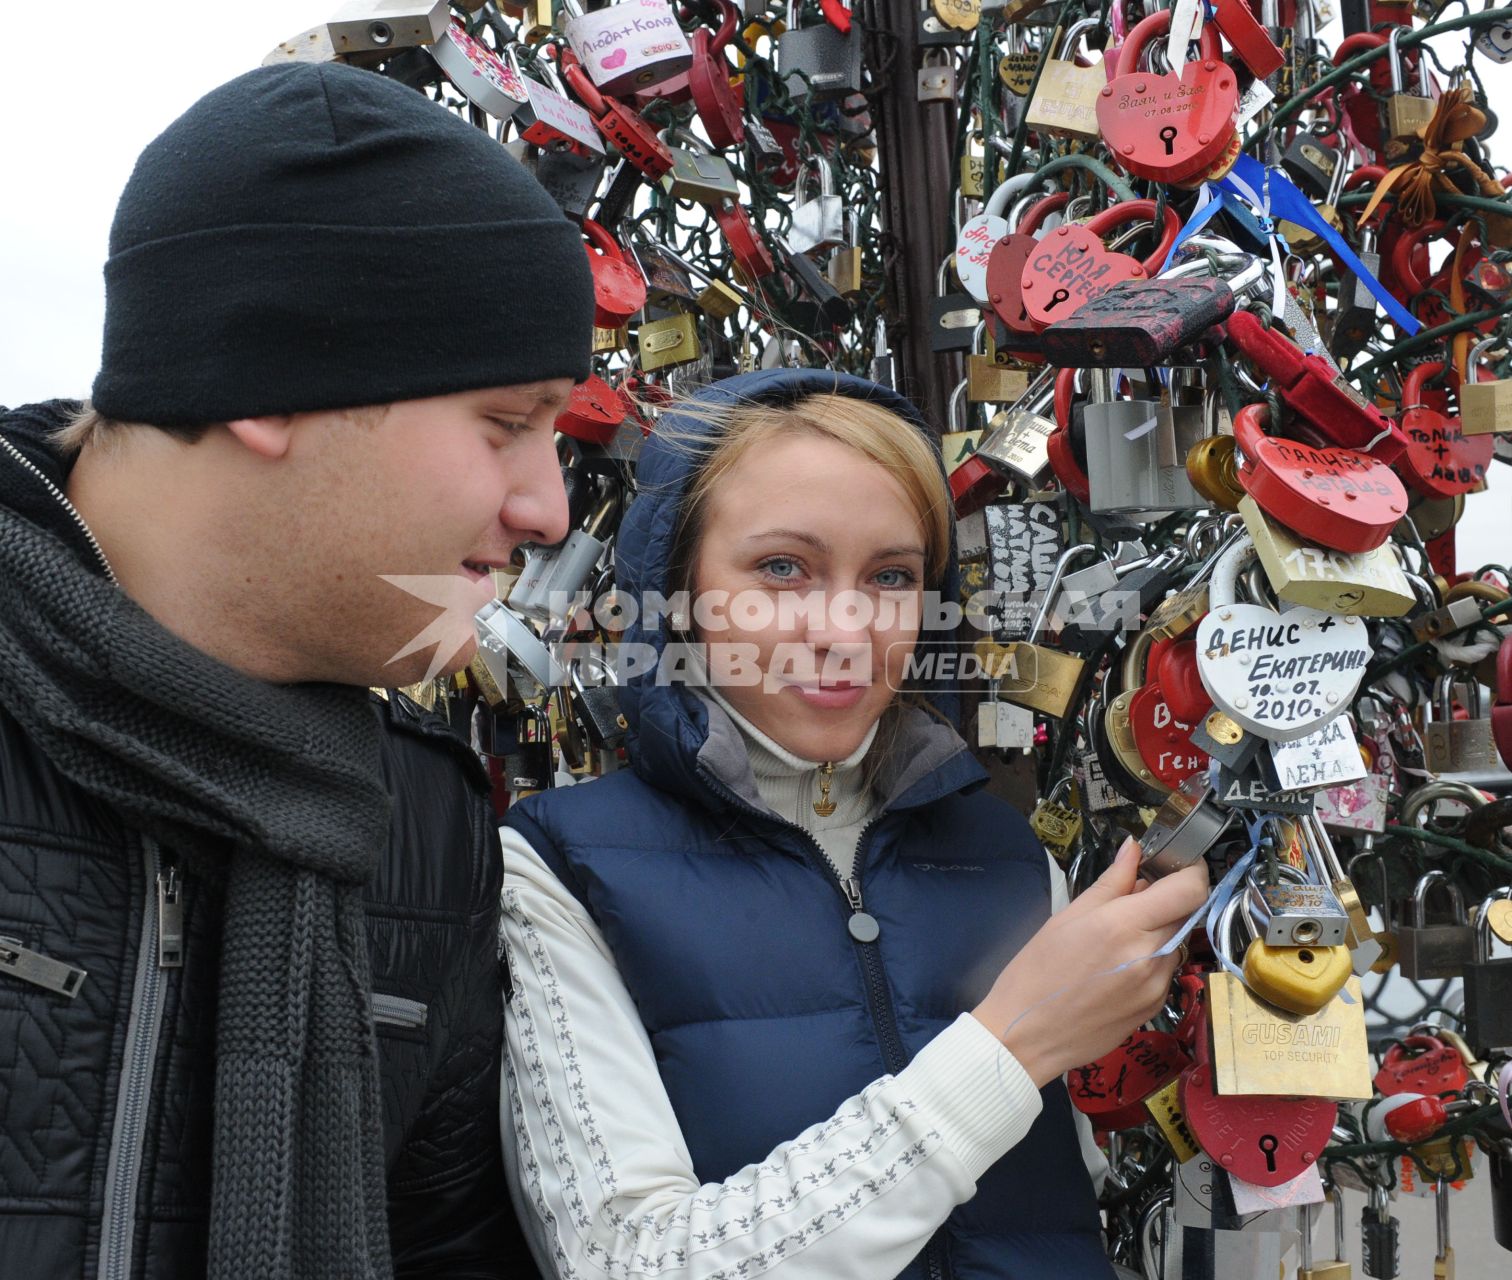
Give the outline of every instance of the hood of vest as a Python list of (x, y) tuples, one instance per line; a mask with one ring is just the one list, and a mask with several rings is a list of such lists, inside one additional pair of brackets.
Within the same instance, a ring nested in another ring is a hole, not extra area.
[[(684, 681), (657, 682), (656, 672), (672, 638), (663, 610), (652, 620), (643, 606), (622, 639), (628, 644), (650, 646), (657, 660), (618, 689), (619, 703), (627, 722), (627, 741), (636, 772), (646, 781), (717, 811), (728, 803), (704, 778), (712, 777), (749, 806), (764, 811), (741, 732), (722, 708)], [(615, 553), (617, 586), (642, 606), (648, 595), (671, 596), (670, 562), (681, 503), (708, 449), (699, 448), (699, 440), (712, 442), (713, 426), (691, 413), (672, 411), (662, 420), (679, 441), (671, 446), (655, 431), (646, 441), (636, 466), (637, 496), (620, 524)], [(874, 789), (883, 809), (913, 808), (952, 792), (975, 790), (987, 780), (959, 733), (960, 697), (945, 681), (933, 680), (922, 691), (941, 719), (917, 707), (904, 707), (894, 745), (875, 774)], [(937, 441), (909, 400), (884, 387), (852, 376), (821, 369), (779, 369), (737, 376), (704, 388), (693, 397), (695, 405), (725, 407), (745, 403), (786, 404), (817, 393), (836, 393), (876, 402), (912, 422), (931, 446), (943, 481), (945, 473)], [(945, 575), (938, 588), (942, 600), (959, 600), (959, 575), (953, 522)], [(915, 649), (919, 655), (949, 650), (954, 638), (950, 632), (924, 633)]]

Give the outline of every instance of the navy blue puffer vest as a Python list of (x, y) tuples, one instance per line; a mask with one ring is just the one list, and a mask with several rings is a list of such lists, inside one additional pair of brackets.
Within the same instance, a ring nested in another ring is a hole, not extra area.
[[(812, 837), (764, 808), (743, 758), (743, 742), (729, 718), (688, 689), (644, 678), (621, 689), (635, 767), (581, 787), (536, 795), (511, 808), (507, 818), (586, 908), (602, 930), (649, 1035), (661, 1074), (701, 1181), (721, 1181), (821, 1120), (881, 1075), (900, 1071), (926, 1043), (985, 995), (998, 972), (1049, 915), (1046, 857), (1020, 814), (979, 790), (986, 777), (954, 731), (917, 709), (905, 714), (901, 740), (874, 784), (884, 806), (863, 834), (855, 866), (867, 910), (881, 926), (875, 942), (857, 942), (846, 929), (852, 909)], [(993, 1166), (903, 1275), (971, 1280), (1100, 1280), (1111, 1275), (1065, 1089), (1057, 1081), (1043, 1090), (1044, 1109), (1024, 1140)], [(663, 591), (676, 505), (697, 455), (657, 447), (654, 435), (638, 467), (642, 493), (625, 519), (617, 549), (620, 586), (630, 592)], [(785, 399), (824, 389), (878, 398), (917, 422), (912, 406), (873, 384), (817, 371), (791, 370), (727, 380), (702, 394)], [(626, 639), (664, 646), (665, 634), (638, 624)], [(955, 701), (943, 689), (931, 700), (949, 716)]]

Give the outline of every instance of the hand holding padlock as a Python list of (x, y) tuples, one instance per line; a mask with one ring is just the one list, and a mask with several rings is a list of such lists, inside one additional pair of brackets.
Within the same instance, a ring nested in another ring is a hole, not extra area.
[(1038, 1086), (1113, 1049), (1133, 1029), (1160, 1012), (1178, 962), (1176, 955), (1146, 961), (1205, 900), (1209, 890), (1206, 866), (1190, 868), (1135, 894), (1139, 860), (1139, 847), (1129, 839), (1101, 878), (1046, 923), (1005, 968), (973, 1015), (1002, 1040)]

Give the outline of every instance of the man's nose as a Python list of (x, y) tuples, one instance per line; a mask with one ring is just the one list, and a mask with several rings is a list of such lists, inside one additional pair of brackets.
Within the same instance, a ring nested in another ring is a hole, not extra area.
[(511, 452), (508, 495), (501, 509), (500, 519), (518, 541), (526, 541), (542, 545), (552, 545), (562, 540), (568, 533), (568, 505), (553, 434), (547, 430), (530, 432), (530, 448)]

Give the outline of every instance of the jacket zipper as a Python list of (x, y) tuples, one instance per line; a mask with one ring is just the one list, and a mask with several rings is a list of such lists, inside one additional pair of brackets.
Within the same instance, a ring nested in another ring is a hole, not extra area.
[[(131, 1270), (142, 1154), (161, 1027), (164, 969), (182, 965), (182, 912), (175, 866), (166, 863), (156, 842), (144, 838), (143, 853), (146, 876), (143, 915), (132, 998), (105, 1181), (98, 1280), (128, 1280)], [(177, 951), (173, 947), (174, 930), (177, 934)]]
[[(879, 925), (865, 910), (860, 874), (867, 839), (881, 818), (874, 818), (864, 826), (857, 840), (857, 862), (852, 877), (842, 877), (837, 866), (813, 835), (800, 825), (779, 817), (779, 821), (795, 830), (808, 842), (820, 867), (827, 872), (851, 911), (846, 928), (861, 958), (870, 1014), (882, 1049), (884, 1064), (890, 1074), (897, 1074), (907, 1063), (876, 940), (879, 935)], [(923, 1252), (930, 1280), (946, 1280), (949, 1273), (944, 1257), (943, 1225), (931, 1238)], [(770, 821), (771, 815), (758, 810), (700, 768), (697, 773), (714, 791), (756, 817)]]
[(119, 581), (94, 535), (64, 492), (4, 436), (0, 434), (0, 446), (26, 470), (36, 477), (64, 508), (86, 538), (98, 561), (112, 585), (119, 586)]

